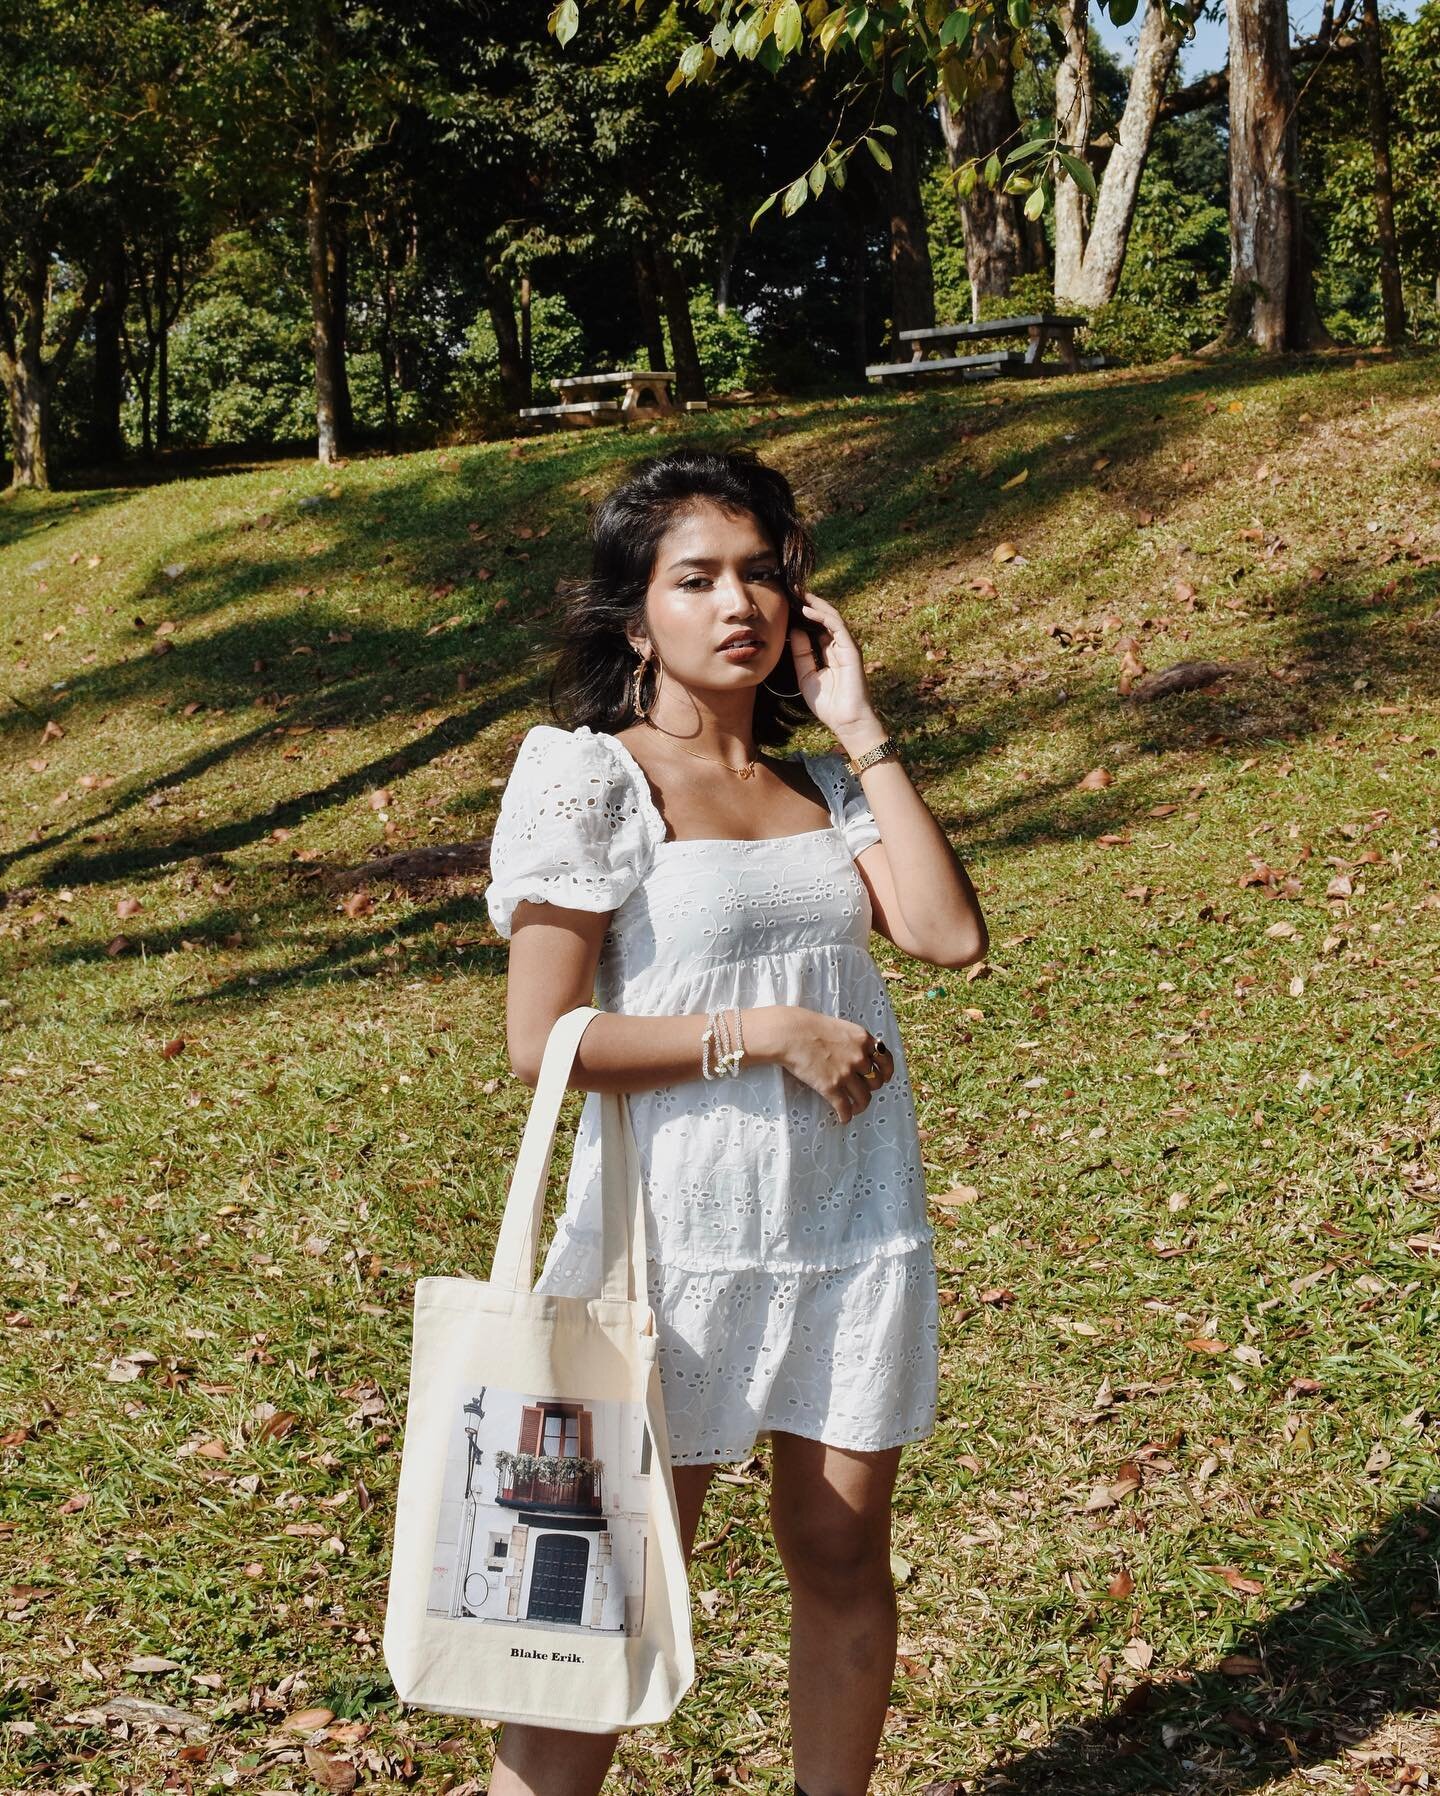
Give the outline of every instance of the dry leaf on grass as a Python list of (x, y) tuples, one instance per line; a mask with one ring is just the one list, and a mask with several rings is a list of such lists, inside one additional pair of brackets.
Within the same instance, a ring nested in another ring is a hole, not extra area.
[(335, 1792), (347, 1792), (354, 1789), (357, 1779), (357, 1768), (351, 1761), (331, 1757), (318, 1748), (307, 1746), (303, 1749), (304, 1759), (313, 1779), (323, 1789)]

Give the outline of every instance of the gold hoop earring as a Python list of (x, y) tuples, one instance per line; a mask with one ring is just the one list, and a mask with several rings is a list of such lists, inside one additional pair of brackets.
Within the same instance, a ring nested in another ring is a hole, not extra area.
[(645, 719), (653, 706), (655, 693), (652, 688), (650, 705), (642, 707), (640, 689), (645, 670), (651, 663), (651, 658), (641, 657), (630, 679), (632, 707), (638, 719)]

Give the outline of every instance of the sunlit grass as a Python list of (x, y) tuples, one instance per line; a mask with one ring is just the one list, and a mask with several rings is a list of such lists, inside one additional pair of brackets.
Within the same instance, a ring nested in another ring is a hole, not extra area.
[[(790, 473), (822, 536), (817, 588), (842, 606), (865, 647), (876, 704), (982, 890), (993, 953), (978, 978), (909, 962), (880, 939), (925, 1133), (946, 1296), (941, 1426), (903, 1461), (897, 1510), (902, 1646), (877, 1791), (951, 1780), (1023, 1791), (1396, 1789), (1405, 1764), (1440, 1766), (1433, 1735), (1435, 1388), (1440, 892), (1440, 496), (1433, 358), (1359, 367), (1231, 363), (706, 415), (686, 435), (753, 443)], [(28, 498), (0, 507), (0, 594), (8, 643), (0, 859), (0, 1075), (8, 1102), (0, 1558), (7, 1574), (0, 1788), (305, 1787), (287, 1711), (323, 1705), (372, 1786), (486, 1779), (487, 1730), (395, 1707), (378, 1651), (416, 1275), (484, 1272), (527, 1101), (504, 1056), (505, 945), (488, 926), (481, 878), (407, 892), (379, 883), (348, 913), (320, 870), (396, 848), (486, 835), (515, 745), (544, 709), (554, 581), (583, 567), (584, 506), (631, 460), (681, 431), (628, 438), (612, 431), (353, 463), (332, 475), (301, 463), (141, 490)], [(765, 1523), (765, 1456), (755, 1484), (717, 1486), (694, 1579), (722, 1600), (695, 1618), (702, 1676), (672, 1725), (625, 1740), (617, 1790), (790, 1789), (784, 1718), (785, 1588)], [(1180, 659), (1223, 659), (1241, 672), (1149, 707), (1116, 696), (1124, 639), (1153, 671)], [(97, 1709), (116, 1690), (173, 1703), (209, 1721), (206, 1734), (130, 1733)], [(126, 1672), (144, 1654), (178, 1669)]]

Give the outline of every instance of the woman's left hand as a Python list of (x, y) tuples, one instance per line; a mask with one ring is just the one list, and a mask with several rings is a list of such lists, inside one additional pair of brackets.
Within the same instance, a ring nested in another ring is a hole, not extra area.
[(801, 606), (808, 620), (820, 626), (826, 666), (818, 666), (808, 633), (797, 623), (790, 628), (789, 641), (800, 693), (815, 716), (839, 737), (847, 730), (861, 724), (874, 712), (866, 681), (861, 651), (836, 607), (812, 592), (806, 592)]

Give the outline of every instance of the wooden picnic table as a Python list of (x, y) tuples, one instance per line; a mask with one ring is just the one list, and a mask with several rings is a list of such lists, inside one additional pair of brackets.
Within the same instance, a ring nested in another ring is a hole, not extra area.
[(586, 374), (555, 379), (550, 383), (562, 397), (557, 405), (520, 408), (521, 420), (555, 418), (564, 423), (583, 426), (609, 421), (632, 421), (636, 416), (669, 414), (677, 409), (670, 390), (676, 378), (672, 370), (628, 369), (610, 372)]
[[(867, 376), (873, 380), (912, 378), (918, 374), (960, 373), (963, 378), (983, 378), (1009, 371), (1032, 376), (1049, 372), (1057, 366), (1071, 373), (1081, 367), (1074, 340), (1075, 328), (1087, 322), (1082, 315), (1036, 314), (900, 331), (899, 340), (913, 344), (909, 361), (866, 366)], [(1025, 351), (999, 349), (975, 354), (927, 357), (927, 349), (962, 345), (969, 340), (1025, 336)], [(1042, 362), (1045, 345), (1053, 341), (1059, 353), (1058, 364)]]

